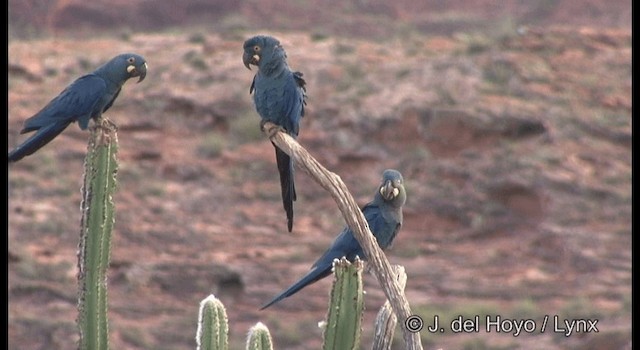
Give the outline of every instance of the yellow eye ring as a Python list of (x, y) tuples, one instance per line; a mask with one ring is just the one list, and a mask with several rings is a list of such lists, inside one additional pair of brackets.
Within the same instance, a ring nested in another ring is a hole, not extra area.
[(131, 57), (127, 59), (128, 64), (129, 63), (133, 63), (135, 62), (135, 58), (133, 57)]
[(253, 47), (254, 52), (259, 52), (261, 48), (259, 47), (261, 46), (257, 46), (257, 45)]

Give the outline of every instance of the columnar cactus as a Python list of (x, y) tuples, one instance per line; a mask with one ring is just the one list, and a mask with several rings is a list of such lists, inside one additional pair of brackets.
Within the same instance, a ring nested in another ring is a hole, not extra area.
[(363, 263), (360, 259), (356, 259), (353, 264), (344, 258), (340, 260), (335, 260), (333, 268), (335, 277), (331, 293), (330, 302), (324, 335), (323, 349), (326, 350), (336, 349), (340, 350), (359, 349), (360, 347), (362, 317), (364, 306), (362, 274), (363, 268)]
[(228, 349), (228, 320), (225, 308), (221, 301), (217, 299), (214, 295), (210, 295), (200, 303), (196, 341), (198, 350), (224, 350)]
[(101, 125), (92, 129), (86, 157), (81, 209), (82, 213), (80, 241), (78, 252), (78, 280), (79, 288), (78, 305), (79, 315), (77, 320), (80, 333), (80, 350), (88, 349), (93, 350), (108, 349), (107, 284), (107, 273), (110, 261), (111, 239), (114, 222), (114, 204), (112, 198), (116, 188), (117, 158), (117, 134), (115, 126), (103, 120)]
[(246, 350), (273, 350), (272, 339), (268, 329), (263, 323), (259, 322), (252, 327), (249, 331), (247, 339)]

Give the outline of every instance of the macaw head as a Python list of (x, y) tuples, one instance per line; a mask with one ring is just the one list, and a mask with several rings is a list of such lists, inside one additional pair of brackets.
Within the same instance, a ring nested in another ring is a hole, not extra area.
[(145, 59), (142, 56), (134, 54), (124, 54), (124, 58), (126, 58), (127, 65), (126, 66), (126, 70), (129, 74), (129, 77), (139, 77), (138, 83), (144, 80), (146, 76), (148, 66)]
[(250, 65), (256, 65), (259, 69), (270, 63), (276, 62), (275, 58), (286, 58), (286, 53), (278, 40), (274, 37), (262, 35), (257, 35), (245, 41), (243, 47), (244, 50), (243, 55), (243, 63), (249, 70), (251, 69)]
[(394, 207), (400, 207), (404, 205), (406, 201), (406, 193), (401, 173), (393, 169), (386, 169), (383, 173), (382, 181), (379, 187), (378, 192), (384, 201)]
[(138, 77), (138, 83), (145, 79), (147, 72), (147, 64), (145, 59), (139, 55), (131, 53), (124, 53), (115, 57), (99, 68), (97, 71), (101, 71), (106, 76), (110, 77), (115, 81), (121, 81), (122, 83), (130, 78)]

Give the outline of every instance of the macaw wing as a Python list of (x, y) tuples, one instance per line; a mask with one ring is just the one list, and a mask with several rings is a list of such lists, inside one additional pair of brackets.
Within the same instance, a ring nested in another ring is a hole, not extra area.
[(283, 109), (287, 120), (292, 127), (288, 131), (293, 135), (298, 135), (299, 131), (299, 123), (304, 114), (305, 96), (304, 80), (301, 77), (301, 73), (297, 72), (291, 74), (291, 78), (287, 79), (283, 87), (284, 91), (283, 94)]
[(103, 112), (95, 109), (104, 97), (107, 87), (106, 82), (101, 78), (93, 74), (89, 74), (77, 79), (35, 115), (25, 121), (23, 130), (20, 133), (25, 133), (36, 130), (49, 125), (53, 123), (64, 122), (70, 123), (74, 121), (79, 121), (82, 129), (86, 129), (89, 120), (94, 114)]
[(379, 246), (383, 249), (387, 249), (391, 246), (394, 239), (400, 229), (401, 223), (393, 219), (391, 215), (384, 215), (383, 211), (385, 210), (386, 206), (377, 204), (372, 202), (362, 208), (363, 213), (368, 223), (370, 229), (377, 241)]

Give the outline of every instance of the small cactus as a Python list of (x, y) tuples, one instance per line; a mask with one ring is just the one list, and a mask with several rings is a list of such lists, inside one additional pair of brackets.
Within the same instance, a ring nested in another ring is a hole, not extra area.
[(268, 329), (263, 323), (259, 322), (252, 327), (249, 331), (247, 339), (246, 350), (273, 350), (272, 339)]
[(196, 341), (198, 350), (224, 350), (228, 349), (228, 320), (225, 308), (221, 301), (213, 295), (210, 295), (200, 303)]
[(334, 261), (333, 269), (335, 277), (331, 292), (329, 309), (326, 323), (324, 331), (324, 337), (323, 350), (332, 350), (336, 349), (340, 350), (359, 349), (360, 347), (362, 317), (364, 306), (362, 274), (363, 268), (363, 262), (357, 257), (352, 264), (344, 258)]

